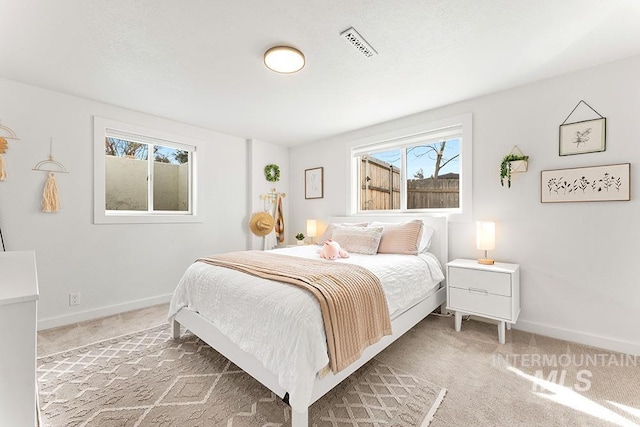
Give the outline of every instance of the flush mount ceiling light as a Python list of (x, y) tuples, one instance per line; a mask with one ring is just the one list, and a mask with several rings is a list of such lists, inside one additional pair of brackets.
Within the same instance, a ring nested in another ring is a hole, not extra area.
[(301, 51), (289, 46), (276, 46), (267, 50), (264, 55), (264, 64), (273, 71), (280, 73), (294, 73), (302, 69), (305, 64), (305, 58)]

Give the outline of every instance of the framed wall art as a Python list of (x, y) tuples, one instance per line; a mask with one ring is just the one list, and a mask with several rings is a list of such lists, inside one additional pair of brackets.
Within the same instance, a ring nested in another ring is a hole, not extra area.
[(307, 169), (305, 171), (305, 199), (314, 199), (323, 198), (323, 167), (317, 167), (319, 168)]
[(560, 134), (559, 155), (562, 156), (570, 155), (605, 151), (606, 147), (606, 118), (597, 119), (560, 125)]
[[(606, 151), (606, 119), (582, 99), (574, 108), (564, 121), (559, 128), (559, 155), (562, 156), (589, 153)], [(597, 118), (569, 123), (566, 123), (582, 103), (598, 116)]]
[(630, 201), (630, 163), (620, 164), (541, 171), (541, 203), (601, 201)]

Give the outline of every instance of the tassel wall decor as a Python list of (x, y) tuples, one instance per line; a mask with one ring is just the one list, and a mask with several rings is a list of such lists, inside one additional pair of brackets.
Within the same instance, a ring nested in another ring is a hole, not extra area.
[(0, 181), (2, 181), (6, 180), (7, 175), (6, 174), (6, 167), (4, 158), (4, 154), (8, 148), (8, 144), (7, 140), (3, 137), (0, 137)]
[(7, 142), (5, 138), (0, 138), (0, 181), (2, 181), (6, 180), (6, 168), (4, 158), (4, 154), (6, 151), (7, 146)]
[(4, 159), (4, 155), (8, 148), (8, 143), (7, 139), (13, 139), (18, 140), (18, 139), (14, 131), (7, 127), (0, 124), (0, 181), (4, 181), (7, 177), (6, 170), (6, 165)]
[(42, 212), (51, 213), (59, 212), (60, 208), (60, 200), (59, 196), (54, 172), (49, 172), (48, 177), (45, 183), (42, 200)]
[[(49, 159), (39, 162), (32, 170), (43, 171), (49, 172), (45, 183), (41, 202), (42, 212), (49, 213), (55, 213), (60, 211), (61, 204), (56, 181), (55, 178), (55, 173), (68, 173), (65, 166), (61, 163), (54, 160), (52, 154), (50, 154)], [(50, 153), (52, 153), (52, 137), (50, 140)]]

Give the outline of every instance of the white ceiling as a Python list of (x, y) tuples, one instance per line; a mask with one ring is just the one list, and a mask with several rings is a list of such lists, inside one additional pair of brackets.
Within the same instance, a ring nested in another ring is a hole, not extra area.
[[(625, 0), (275, 0), (0, 0), (0, 77), (132, 109), (235, 135), (285, 145), (305, 143), (384, 121), (640, 53), (640, 0)], [(291, 44), (304, 52), (308, 63), (301, 72), (291, 75), (274, 74), (262, 65), (262, 54), (269, 46)], [(379, 53), (367, 59), (338, 35), (352, 25)]]

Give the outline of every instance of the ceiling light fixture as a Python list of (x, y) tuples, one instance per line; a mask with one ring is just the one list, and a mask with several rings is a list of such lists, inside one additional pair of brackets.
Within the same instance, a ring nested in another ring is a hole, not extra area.
[(294, 73), (301, 70), (305, 65), (305, 58), (301, 51), (289, 46), (276, 46), (267, 50), (264, 55), (264, 62), (265, 66), (273, 71), (280, 73)]

